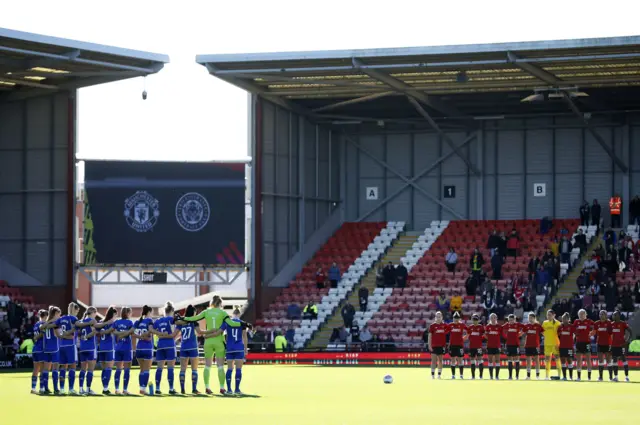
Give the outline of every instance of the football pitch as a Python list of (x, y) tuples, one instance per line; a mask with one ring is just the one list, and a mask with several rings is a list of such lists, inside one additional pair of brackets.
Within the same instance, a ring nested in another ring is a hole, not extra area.
[[(156, 425), (192, 423), (217, 423), (283, 425), (422, 424), (426, 423), (523, 424), (541, 423), (624, 424), (634, 420), (640, 398), (640, 371), (631, 372), (631, 383), (532, 381), (508, 381), (506, 371), (501, 371), (501, 381), (449, 380), (450, 370), (444, 370), (442, 380), (432, 380), (427, 368), (287, 366), (244, 366), (242, 389), (247, 395), (243, 397), (201, 396), (111, 396), (75, 397), (30, 395), (30, 373), (0, 373), (1, 423), (50, 423), (103, 425), (149, 423)], [(138, 394), (137, 371), (132, 371), (130, 391)], [(101, 390), (99, 370), (92, 386), (94, 391)], [(392, 374), (394, 384), (386, 385), (382, 381), (385, 374)], [(198, 389), (203, 390), (202, 369)], [(166, 392), (168, 388), (164, 379), (161, 387)], [(188, 374), (186, 387), (190, 389), (190, 378)]]

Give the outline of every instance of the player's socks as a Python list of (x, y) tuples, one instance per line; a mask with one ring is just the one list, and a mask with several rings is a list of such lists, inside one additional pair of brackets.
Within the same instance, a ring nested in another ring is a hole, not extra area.
[(81, 370), (79, 374), (79, 388), (82, 390), (84, 387), (85, 380), (86, 376), (86, 372), (85, 370)]
[(155, 376), (156, 390), (159, 390), (160, 388), (161, 381), (163, 372), (163, 368), (161, 367), (157, 367)]
[(48, 391), (48, 371), (44, 371), (42, 372), (41, 373), (40, 381), (41, 383), (41, 387)]
[(464, 373), (464, 366), (460, 366), (459, 369), (461, 379), (462, 378)]
[(483, 377), (484, 365), (482, 361), (481, 361), (479, 365), (479, 376), (481, 380)]
[(168, 380), (170, 391), (173, 391), (174, 389), (174, 369), (173, 367), (169, 367), (167, 373), (168, 371)]
[(195, 392), (197, 389), (198, 378), (198, 374), (197, 369), (196, 371), (192, 371), (192, 392)]
[(569, 377), (572, 381), (573, 379), (573, 365), (571, 362), (568, 367), (569, 369)]
[(52, 376), (54, 391), (57, 392), (59, 391), (59, 371), (57, 370), (53, 370), (52, 375)]
[(91, 388), (92, 383), (94, 374), (93, 371), (88, 371), (86, 375), (86, 386), (87, 390), (90, 390)]
[(476, 366), (475, 362), (472, 361), (471, 366), (471, 370), (472, 378), (475, 379)]
[(625, 360), (623, 363), (623, 367), (625, 375), (625, 377), (629, 378), (629, 366), (627, 361)]
[(512, 379), (513, 371), (513, 364), (511, 360), (508, 360), (508, 365), (509, 379)]
[(576, 371), (577, 375), (577, 379), (580, 380), (581, 380), (581, 369), (579, 369)]
[(64, 391), (66, 376), (66, 371), (67, 370), (63, 369), (59, 371), (59, 389), (62, 391)]
[(438, 378), (440, 378), (442, 374), (442, 368), (439, 368), (438, 371)]
[(566, 381), (567, 375), (567, 368), (566, 366), (562, 366), (562, 376)]
[(604, 365), (603, 363), (599, 363), (598, 369), (599, 371), (599, 379), (601, 380), (603, 379), (604, 371)]
[(240, 391), (240, 385), (242, 378), (242, 368), (236, 368), (235, 379), (235, 391), (238, 392)]
[(455, 377), (455, 366), (451, 366), (451, 369), (452, 377)]
[(104, 390), (108, 390), (112, 372), (112, 369), (107, 367), (107, 368), (102, 371), (102, 378), (103, 388)]
[(228, 368), (226, 372), (226, 380), (227, 388), (228, 392), (231, 392), (232, 390), (231, 384), (233, 371), (231, 368)]
[(592, 369), (590, 367), (587, 372), (588, 380), (591, 380), (592, 373)]
[(519, 379), (520, 367), (520, 361), (516, 361), (515, 364), (515, 375), (516, 379)]
[(121, 375), (122, 373), (122, 369), (118, 368), (117, 367), (114, 378), (115, 390), (119, 392)]
[(490, 378), (493, 379), (494, 375), (494, 370), (493, 363), (489, 363), (488, 367), (489, 369)]
[(432, 368), (431, 371), (432, 378), (435, 378), (435, 368)]
[(128, 389), (129, 382), (130, 378), (130, 368), (125, 368), (124, 370), (123, 389), (125, 391), (129, 390)]
[(38, 380), (38, 376), (36, 375), (32, 375), (32, 390), (36, 390)]
[(210, 389), (210, 371), (211, 367), (209, 366), (205, 366), (204, 371), (204, 380), (206, 389)]
[(613, 364), (611, 363), (609, 363), (607, 367), (609, 376), (609, 379), (612, 380), (613, 378)]
[(181, 392), (183, 393), (185, 392), (185, 388), (186, 372), (181, 370), (179, 374), (179, 378), (180, 382)]
[(224, 389), (225, 383), (226, 378), (224, 368), (223, 366), (218, 366), (218, 375), (219, 385), (220, 389)]
[(76, 369), (70, 369), (69, 372), (69, 390), (73, 391), (75, 387)]

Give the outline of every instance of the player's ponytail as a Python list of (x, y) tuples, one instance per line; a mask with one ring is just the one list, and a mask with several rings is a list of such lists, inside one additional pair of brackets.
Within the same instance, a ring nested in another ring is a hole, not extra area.
[(237, 316), (241, 315), (240, 314), (241, 309), (239, 305), (234, 305), (233, 308), (232, 313)]
[(83, 316), (83, 320), (89, 318), (90, 318), (91, 315), (96, 313), (97, 311), (97, 309), (95, 307), (91, 306), (89, 307), (88, 307)]
[(115, 306), (110, 306), (107, 311), (104, 319), (103, 322), (107, 322), (111, 320), (117, 313), (117, 308), (116, 310)]
[(42, 309), (38, 311), (38, 316), (41, 320), (45, 320), (46, 319), (48, 315), (48, 311), (44, 309)]
[(51, 321), (56, 314), (61, 312), (61, 311), (58, 307), (51, 305), (48, 310), (48, 315), (46, 320), (49, 321)]
[(67, 310), (69, 315), (76, 315), (79, 310), (79, 306), (74, 302), (70, 302), (68, 305), (68, 310)]
[(185, 312), (185, 316), (188, 317), (195, 316), (196, 314), (196, 310), (194, 306), (192, 305), (188, 305)]
[(223, 299), (218, 295), (214, 295), (211, 301), (211, 305), (216, 308), (218, 308), (222, 305), (223, 301)]
[(120, 315), (122, 319), (128, 319), (130, 315), (131, 311), (131, 308), (129, 307), (123, 306), (121, 309), (121, 313)]
[(174, 312), (174, 307), (172, 302), (171, 301), (167, 301), (164, 308), (165, 314), (165, 315), (169, 315)]
[(147, 316), (152, 312), (152, 308), (147, 305), (144, 305), (142, 309), (142, 317), (146, 317)]

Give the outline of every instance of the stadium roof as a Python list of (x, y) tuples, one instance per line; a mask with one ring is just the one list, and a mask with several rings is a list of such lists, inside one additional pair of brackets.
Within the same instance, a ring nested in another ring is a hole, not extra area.
[(0, 100), (17, 99), (54, 91), (80, 88), (140, 76), (150, 75), (159, 71), (170, 61), (167, 55), (144, 52), (35, 34), (0, 28)]
[(321, 118), (338, 119), (423, 119), (425, 113), (436, 120), (494, 116), (524, 116), (554, 113), (572, 113), (571, 105), (579, 106), (581, 111), (604, 112), (640, 109), (640, 36), (530, 42), (357, 50), (273, 53), (200, 55), (195, 60), (207, 68), (212, 75), (292, 110)]

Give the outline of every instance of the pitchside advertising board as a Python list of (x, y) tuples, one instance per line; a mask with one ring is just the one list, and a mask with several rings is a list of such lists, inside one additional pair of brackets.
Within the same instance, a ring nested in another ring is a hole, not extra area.
[(244, 264), (245, 217), (245, 165), (240, 163), (193, 163), (114, 161), (85, 161), (85, 228), (84, 239), (86, 264)]

